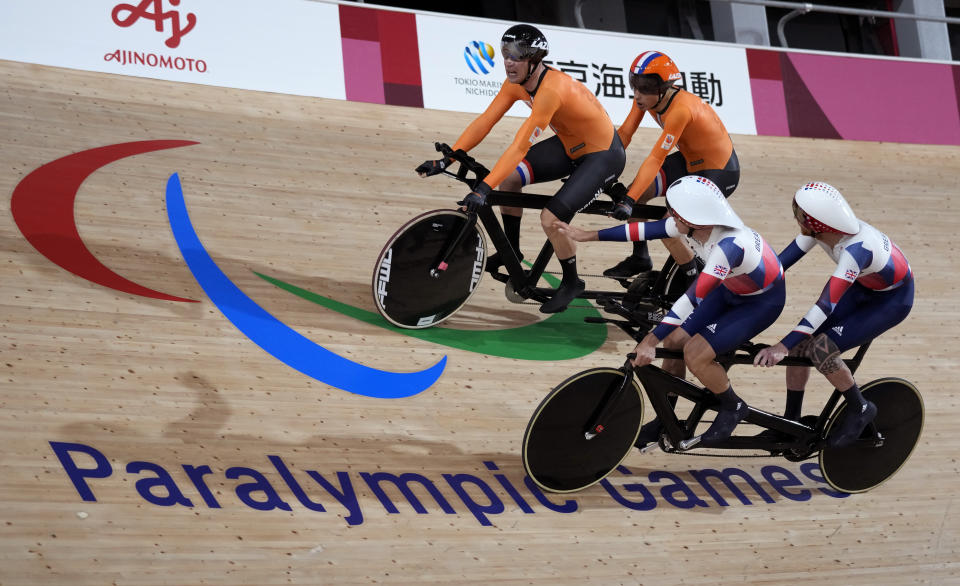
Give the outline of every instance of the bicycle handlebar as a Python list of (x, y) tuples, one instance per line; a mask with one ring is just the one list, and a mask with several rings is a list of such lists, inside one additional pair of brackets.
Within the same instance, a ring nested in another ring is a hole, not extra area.
[[(453, 150), (450, 146), (445, 143), (435, 142), (435, 149), (445, 157), (461, 164), (456, 174), (445, 170), (442, 172), (466, 184), (472, 189), (490, 173), (490, 170), (481, 163), (461, 149)], [(615, 182), (603, 186), (603, 192), (610, 196), (615, 200), (617, 199), (608, 191)], [(473, 178), (467, 177), (467, 173), (473, 173)]]
[[(454, 150), (445, 143), (435, 142), (435, 149), (445, 157), (461, 164), (457, 173), (453, 173), (446, 171), (443, 172), (466, 184), (472, 189), (491, 172), (482, 164), (461, 149)], [(466, 173), (473, 173), (474, 178), (468, 178)]]

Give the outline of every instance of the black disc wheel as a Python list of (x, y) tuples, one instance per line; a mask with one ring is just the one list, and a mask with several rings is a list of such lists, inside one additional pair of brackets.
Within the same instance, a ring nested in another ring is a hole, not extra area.
[[(402, 328), (419, 329), (438, 324), (451, 316), (465, 304), (475, 291), (483, 272), (486, 260), (486, 243), (483, 235), (474, 222), (469, 222), (466, 213), (449, 210), (435, 210), (416, 217), (402, 227), (390, 238), (377, 259), (373, 277), (373, 295), (377, 310), (391, 323)], [(453, 246), (443, 263), (443, 255)]]
[[(600, 481), (616, 468), (630, 452), (638, 435), (643, 414), (643, 403), (640, 389), (632, 375), (623, 391), (624, 375), (622, 371), (610, 368), (598, 368), (584, 371), (566, 380), (553, 390), (540, 404), (529, 422), (523, 439), (522, 458), (526, 472), (539, 487), (552, 492), (571, 492), (584, 489)], [(601, 432), (587, 440), (588, 427), (609, 400), (615, 401), (606, 418)]]
[[(922, 398), (916, 387), (907, 381), (897, 378), (882, 378), (861, 386), (863, 397), (877, 406), (877, 416), (855, 443), (849, 446), (823, 449), (819, 456), (820, 467), (826, 481), (833, 487), (843, 492), (854, 493), (867, 491), (881, 484), (898, 471), (910, 456), (919, 439), (924, 421), (924, 408)], [(846, 407), (845, 403), (833, 413), (827, 427), (827, 434), (840, 419)]]

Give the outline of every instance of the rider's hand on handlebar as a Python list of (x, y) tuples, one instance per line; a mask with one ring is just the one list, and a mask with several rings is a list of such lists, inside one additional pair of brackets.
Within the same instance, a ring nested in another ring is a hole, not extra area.
[(635, 358), (631, 361), (634, 366), (639, 367), (651, 364), (655, 359), (656, 346), (659, 344), (659, 341), (652, 332), (647, 334), (639, 344), (634, 348)]
[(625, 198), (616, 204), (611, 215), (616, 219), (621, 221), (625, 221), (631, 218), (633, 210), (633, 202), (629, 198)]
[(456, 203), (462, 206), (462, 209), (468, 212), (474, 212), (485, 203), (486, 197), (492, 189), (485, 183), (479, 182), (475, 188), (462, 200)]
[(628, 190), (622, 183), (616, 182), (605, 190), (611, 196), (615, 203), (615, 207), (611, 214), (616, 220), (624, 221), (630, 218), (632, 214), (632, 210), (634, 202), (627, 194)]
[(636, 355), (632, 362), (633, 365), (637, 367), (641, 367), (652, 363), (655, 358), (655, 347), (642, 342), (637, 345), (634, 351)]
[(756, 355), (753, 362), (754, 366), (773, 366), (779, 363), (785, 357), (789, 354), (789, 352), (782, 342), (775, 345), (763, 348)]
[(434, 160), (428, 160), (418, 166), (415, 170), (421, 177), (426, 177), (435, 175), (440, 173), (453, 162), (449, 159), (445, 158), (444, 159)]

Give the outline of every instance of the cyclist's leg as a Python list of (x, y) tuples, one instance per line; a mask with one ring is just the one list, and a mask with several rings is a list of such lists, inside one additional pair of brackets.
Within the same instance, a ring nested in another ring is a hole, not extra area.
[(841, 353), (875, 338), (905, 319), (912, 307), (914, 290), (912, 278), (900, 287), (891, 291), (872, 291), (856, 283), (847, 291), (828, 318), (816, 331), (810, 344), (810, 354), (815, 366), (837, 390), (841, 390), (848, 405), (843, 419), (837, 428), (832, 429), (829, 441), (831, 447), (847, 446), (858, 438), (866, 426), (876, 416), (876, 407), (862, 397), (853, 375), (840, 357)]
[[(567, 157), (562, 143), (556, 135), (532, 146), (525, 157), (510, 176), (499, 185), (498, 190), (522, 193), (522, 188), (533, 183), (555, 180), (568, 175), (573, 168), (572, 161)], [(508, 240), (520, 259), (525, 258), (519, 246), (520, 230), (523, 207), (500, 206), (504, 230)], [(487, 258), (486, 270), (491, 273), (496, 272), (503, 263), (498, 252)]]
[(718, 354), (734, 350), (742, 343), (752, 338), (774, 323), (782, 311), (785, 300), (785, 288), (783, 280), (778, 280), (765, 292), (749, 296), (736, 295), (721, 287), (710, 293), (681, 327), (693, 335), (684, 348), (685, 363), (690, 370), (720, 401), (720, 407), (714, 421), (702, 437), (705, 441), (718, 441), (729, 436), (748, 411), (746, 403), (736, 395), (725, 370), (715, 359)]
[[(528, 184), (525, 182), (529, 172), (525, 158), (520, 164), (517, 169), (501, 182), (497, 189), (502, 191), (515, 192), (522, 192), (522, 188)], [(523, 207), (504, 206), (500, 206), (501, 211), (508, 211), (512, 215), (522, 215)]]
[[(689, 333), (682, 328), (677, 328), (663, 340), (662, 345), (664, 348), (672, 350), (682, 350), (691, 337)], [(662, 362), (661, 368), (672, 375), (680, 378), (684, 378), (686, 374), (686, 366), (683, 359), (668, 359), (664, 358)]]
[(546, 313), (562, 312), (572, 300), (583, 292), (585, 285), (579, 278), (576, 266), (576, 244), (573, 240), (559, 231), (554, 225), (557, 220), (569, 223), (577, 212), (583, 209), (598, 197), (603, 187), (617, 178), (622, 171), (625, 163), (625, 153), (618, 134), (613, 132), (611, 144), (607, 150), (590, 153), (582, 156), (574, 164), (574, 169), (561, 187), (541, 212), (541, 226), (552, 244), (563, 271), (561, 285), (551, 299), (541, 306), (540, 311)]
[[(785, 376), (787, 393), (784, 411), (784, 417), (797, 421), (802, 417), (802, 406), (806, 385), (809, 380), (811, 367), (807, 366), (787, 366)], [(801, 355), (802, 350), (798, 344), (790, 353), (791, 356), (797, 356)]]

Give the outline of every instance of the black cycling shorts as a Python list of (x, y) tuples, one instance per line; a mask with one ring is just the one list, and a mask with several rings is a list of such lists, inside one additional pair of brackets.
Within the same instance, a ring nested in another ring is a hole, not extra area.
[(732, 150), (730, 157), (723, 169), (704, 169), (691, 174), (687, 169), (687, 162), (681, 152), (677, 151), (667, 156), (655, 181), (657, 191), (654, 196), (661, 196), (671, 184), (682, 177), (693, 174), (707, 178), (714, 182), (727, 198), (733, 193), (738, 185), (740, 177), (740, 169), (738, 160), (735, 150)]
[(595, 200), (602, 191), (603, 187), (615, 181), (623, 171), (626, 159), (624, 148), (618, 134), (614, 132), (610, 147), (606, 150), (584, 155), (577, 159), (571, 159), (566, 153), (565, 147), (557, 136), (553, 136), (532, 146), (523, 160), (517, 168), (524, 185), (550, 181), (568, 177), (546, 206), (560, 221), (569, 222), (575, 214)]

